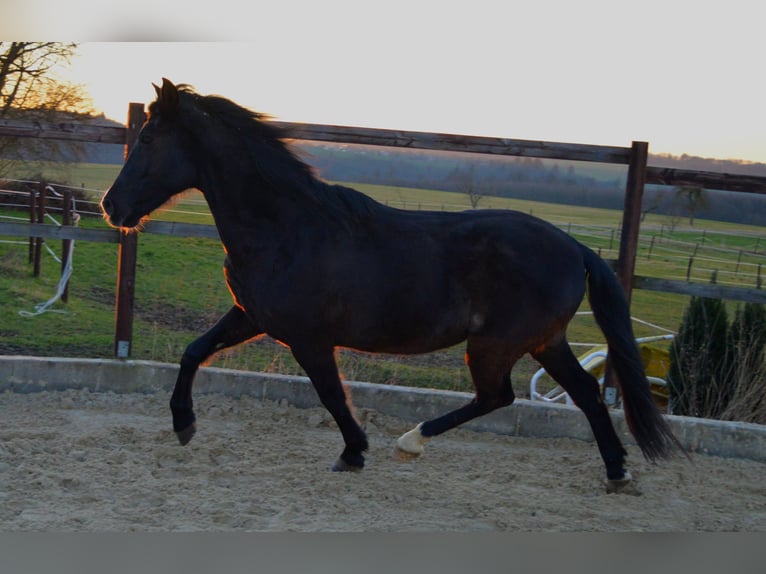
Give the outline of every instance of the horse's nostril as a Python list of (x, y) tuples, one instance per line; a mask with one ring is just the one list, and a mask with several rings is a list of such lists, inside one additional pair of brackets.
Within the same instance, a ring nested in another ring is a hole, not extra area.
[(111, 215), (113, 211), (113, 203), (109, 198), (105, 197), (102, 199), (101, 206), (102, 210), (108, 215)]

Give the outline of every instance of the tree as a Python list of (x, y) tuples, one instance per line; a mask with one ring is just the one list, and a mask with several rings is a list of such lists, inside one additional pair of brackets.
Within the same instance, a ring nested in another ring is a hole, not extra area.
[[(55, 73), (57, 67), (68, 62), (75, 53), (77, 44), (73, 43), (38, 42), (0, 42), (0, 119), (25, 119), (45, 121), (54, 121), (64, 115), (71, 121), (93, 113), (92, 104), (83, 87), (58, 80)], [(22, 138), (0, 137), (0, 158), (19, 157), (52, 157), (65, 146), (71, 149), (83, 149), (81, 144), (33, 138)], [(0, 162), (0, 175), (9, 168)]]
[(55, 110), (75, 113), (89, 110), (89, 105), (81, 87), (63, 83), (54, 78), (54, 71), (56, 67), (69, 61), (75, 53), (77, 43), (33, 42), (0, 42), (0, 116), (6, 117), (18, 110), (37, 111)]
[(704, 189), (700, 187), (692, 186), (678, 186), (675, 190), (677, 200), (689, 216), (689, 224), (693, 226), (696, 215), (700, 210), (706, 207), (708, 203), (708, 199)]
[(466, 194), (469, 200), (472, 209), (476, 209), (479, 203), (485, 194), (475, 183), (475, 171), (474, 166), (470, 166), (467, 171), (457, 170), (452, 176), (456, 181), (459, 191)]

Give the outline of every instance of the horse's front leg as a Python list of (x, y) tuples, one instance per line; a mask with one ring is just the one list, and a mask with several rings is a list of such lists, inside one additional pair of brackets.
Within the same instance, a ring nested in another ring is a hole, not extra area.
[(180, 362), (180, 369), (170, 401), (170, 407), (173, 419), (173, 427), (181, 445), (187, 445), (196, 432), (195, 417), (193, 410), (192, 389), (194, 377), (200, 365), (215, 353), (226, 348), (239, 344), (260, 334), (259, 330), (238, 306), (234, 306), (208, 331), (189, 345), (186, 349)]
[(368, 449), (368, 441), (366, 435), (353, 415), (350, 401), (340, 379), (332, 348), (326, 349), (318, 349), (313, 347), (290, 345), (293, 355), (306, 372), (318, 394), (321, 402), (334, 418), (342, 434), (346, 447), (331, 468), (335, 471), (360, 471), (364, 465), (364, 459), (363, 452)]

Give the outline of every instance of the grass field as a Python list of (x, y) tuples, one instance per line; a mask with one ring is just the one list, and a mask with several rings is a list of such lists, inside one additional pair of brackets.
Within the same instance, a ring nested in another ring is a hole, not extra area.
[[(0, 353), (53, 356), (112, 357), (117, 251), (114, 244), (76, 242), (69, 303), (57, 302), (53, 312), (31, 318), (18, 315), (53, 296), (59, 277), (59, 264), (45, 254), (40, 278), (33, 278), (25, 244), (0, 242)], [(232, 304), (222, 278), (223, 251), (217, 241), (193, 238), (174, 238), (148, 234), (140, 235), (136, 291), (136, 309), (132, 357), (177, 363), (186, 345), (209, 326)], [(693, 228), (669, 217), (649, 215), (642, 226), (636, 273), (646, 276), (685, 279), (692, 255), (691, 280), (708, 281), (715, 270), (718, 283), (755, 287), (759, 266), (766, 258), (766, 229), (698, 220)], [(415, 357), (365, 355), (348, 351), (338, 352), (341, 370), (347, 379), (403, 385), (469, 390), (470, 384), (463, 360), (463, 346)], [(553, 222), (607, 258), (617, 258), (621, 212), (487, 197), (481, 199), (480, 208), (510, 208), (533, 214)], [(214, 365), (242, 369), (296, 374), (302, 372), (285, 348), (266, 338), (216, 357)], [(457, 210), (470, 208), (467, 196), (462, 194), (359, 184), (354, 187), (389, 205), (411, 209)], [(641, 320), (672, 330), (677, 330), (689, 297), (645, 291), (634, 291), (632, 313)], [(119, 170), (119, 166), (55, 166), (61, 173), (44, 172), (49, 178), (61, 177), (89, 189), (105, 190)], [(188, 194), (172, 208), (157, 215), (156, 219), (201, 223), (213, 223), (200, 194)], [(589, 316), (577, 316), (570, 327), (570, 341), (597, 344), (603, 342), (600, 333)], [(538, 366), (527, 358), (519, 363), (513, 377), (518, 396), (526, 396), (530, 376)], [(103, 220), (83, 217), (82, 227), (105, 228)], [(659, 334), (655, 328), (634, 324), (637, 336)], [(25, 217), (24, 213), (5, 210), (0, 215)], [(58, 253), (61, 247), (51, 241), (51, 248)], [(20, 238), (0, 238), (18, 242)]]

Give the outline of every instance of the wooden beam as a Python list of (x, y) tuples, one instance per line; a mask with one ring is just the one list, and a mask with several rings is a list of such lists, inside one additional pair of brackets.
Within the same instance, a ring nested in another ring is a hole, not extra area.
[[(73, 192), (69, 187), (63, 190), (62, 207), (62, 226), (67, 227), (72, 226), (72, 202)], [(61, 272), (63, 276), (68, 265), (72, 241), (68, 239), (62, 239)], [(61, 302), (68, 303), (69, 287), (70, 280), (67, 280), (61, 295)]]
[[(285, 122), (273, 121), (275, 125), (284, 129), (288, 136), (295, 139), (422, 149), (572, 160), (623, 164), (627, 164), (629, 159), (629, 149), (624, 147), (539, 141), (438, 133)], [(126, 143), (127, 128), (119, 127), (90, 125), (84, 122), (50, 122), (1, 119), (0, 124), (0, 136), (27, 137), (108, 143)]]
[[(26, 237), (38, 237), (65, 240), (69, 239), (86, 241), (112, 243), (120, 243), (120, 232), (116, 229), (91, 229), (61, 225), (19, 222), (10, 222), (0, 221), (0, 235)], [(181, 237), (199, 237), (219, 240), (219, 235), (215, 225), (185, 223), (169, 221), (148, 221), (142, 232), (163, 235)]]
[(631, 149), (631, 159), (628, 171), (622, 223), (622, 231), (620, 241), (617, 269), (618, 278), (629, 302), (631, 298), (632, 284), (640, 226), (641, 210), (648, 153), (648, 142), (633, 142)]
[(696, 171), (654, 167), (648, 166), (646, 172), (646, 184), (680, 186), (691, 186), (719, 190), (761, 194), (766, 194), (766, 177), (752, 176), (704, 171)]
[[(629, 164), (629, 148), (610, 146), (565, 143), (425, 132), (273, 121), (275, 125), (284, 129), (291, 138), (303, 140), (462, 152), (623, 164)], [(28, 137), (77, 141), (125, 144), (128, 130), (124, 127), (92, 125), (85, 122), (52, 122), (6, 119), (0, 119), (0, 136)], [(751, 193), (766, 193), (766, 177), (648, 166), (646, 172), (646, 184), (677, 186), (687, 185), (713, 189)]]
[[(45, 219), (45, 213), (46, 195), (47, 193), (45, 180), (38, 183), (38, 188), (36, 196), (36, 223), (43, 223)], [(36, 238), (35, 243), (34, 264), (33, 277), (39, 277), (41, 270), (41, 252), (43, 243), (42, 238)]]
[[(620, 241), (616, 271), (617, 278), (624, 291), (629, 305), (631, 300), (633, 279), (640, 226), (641, 209), (648, 154), (648, 142), (633, 142), (630, 151), (630, 160), (628, 170)], [(616, 381), (616, 374), (612, 365), (611, 357), (607, 357), (603, 390), (605, 403), (613, 406), (617, 403), (619, 390)]]
[(293, 139), (384, 146), (414, 149), (420, 149), (543, 158), (626, 164), (629, 160), (629, 148), (621, 147), (551, 142), (450, 134), (326, 125), (306, 124), (274, 121), (273, 124), (284, 130), (287, 136)]
[(150, 221), (145, 224), (143, 231), (147, 233), (180, 237), (200, 237), (221, 240), (217, 229), (214, 225), (185, 223), (169, 221)]
[[(425, 132), (273, 121), (275, 125), (284, 129), (291, 138), (302, 140), (385, 146), (403, 148), (447, 151), (598, 162), (618, 164), (629, 164), (630, 149), (625, 147), (579, 144)], [(52, 122), (6, 119), (0, 119), (0, 136), (31, 137), (35, 138), (125, 144), (128, 131), (126, 127), (92, 125), (85, 122)], [(686, 185), (720, 190), (752, 193), (766, 193), (766, 177), (657, 167), (649, 166), (646, 171), (646, 184), (679, 186)]]
[[(120, 239), (118, 255), (118, 272), (116, 294), (115, 341), (114, 351), (117, 358), (128, 359), (132, 354), (132, 339), (138, 239), (138, 233), (124, 231), (120, 231)], [(146, 117), (143, 103), (130, 103), (126, 127), (125, 150), (125, 157), (126, 161), (133, 146), (138, 141), (138, 136)]]
[(88, 229), (79, 227), (63, 226), (49, 224), (6, 222), (0, 221), (0, 235), (26, 237), (37, 237), (64, 240), (76, 240), (111, 243), (119, 243), (119, 234), (117, 230), (111, 229)]
[(117, 273), (118, 277), (115, 304), (115, 337), (114, 352), (116, 358), (125, 359), (130, 358), (132, 351), (132, 338), (133, 316), (135, 296), (135, 285), (137, 257), (137, 245), (138, 237), (137, 233), (120, 231)]
[(766, 290), (731, 286), (723, 286), (719, 284), (697, 283), (639, 276), (634, 276), (633, 281), (633, 288), (636, 289), (681, 294), (690, 296), (705, 297), (755, 303), (766, 304)]
[(0, 136), (27, 137), (42, 139), (53, 139), (102, 143), (125, 144), (126, 138), (126, 127), (92, 125), (85, 122), (50, 122), (23, 120), (0, 119)]

